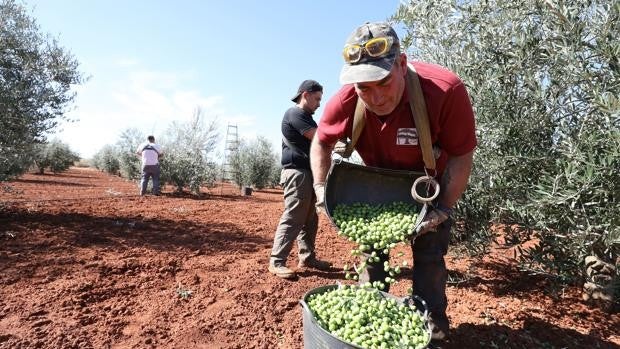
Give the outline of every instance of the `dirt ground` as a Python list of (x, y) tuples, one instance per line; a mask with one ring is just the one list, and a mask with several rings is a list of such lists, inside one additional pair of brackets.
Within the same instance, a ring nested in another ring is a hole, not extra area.
[[(278, 190), (255, 191), (252, 196), (241, 196), (233, 186), (222, 186), (208, 190), (201, 196), (173, 195), (168, 187), (162, 196), (137, 196), (137, 184), (87, 168), (73, 168), (64, 174), (28, 175), (0, 186), (0, 348), (303, 348), (302, 314), (299, 301), (307, 291), (319, 286), (346, 282), (341, 267), (350, 260), (349, 253), (354, 246), (337, 235), (322, 216), (317, 245), (319, 257), (336, 263), (333, 272), (301, 271), (298, 280), (282, 280), (268, 273), (267, 266), (274, 231), (282, 210), (282, 192)], [(448, 287), (449, 314), (453, 329), (451, 341), (446, 348), (620, 348), (620, 317), (591, 308), (582, 302), (579, 288), (570, 288), (557, 293), (550, 292), (546, 279), (529, 277), (517, 270), (507, 246), (496, 246), (482, 259), (474, 260), (452, 252), (447, 260), (453, 282)], [(410, 286), (410, 269), (405, 271), (391, 293), (403, 297)], [(401, 247), (406, 259), (412, 258), (407, 248)], [(296, 266), (294, 251), (288, 265)]]

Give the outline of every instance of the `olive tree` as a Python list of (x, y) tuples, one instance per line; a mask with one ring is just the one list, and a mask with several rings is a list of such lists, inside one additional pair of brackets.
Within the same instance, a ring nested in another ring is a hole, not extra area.
[(458, 208), (458, 213), (469, 235), (484, 231), (490, 222), (504, 223), (508, 236), (518, 242), (533, 235), (539, 242), (536, 248), (524, 251), (524, 267), (533, 272), (544, 273), (562, 281), (576, 280), (581, 274), (580, 265), (587, 254), (595, 254), (613, 261), (620, 251), (620, 130), (619, 126), (620, 106), (620, 3), (612, 0), (577, 1), (510, 0), (468, 1), (426, 0), (403, 4), (392, 18), (405, 27), (404, 45), (410, 57), (444, 65), (457, 73), (468, 87), (476, 112), (478, 144), (470, 185)]
[(61, 120), (66, 119), (65, 112), (67, 108), (74, 99), (75, 93), (71, 91), (71, 86), (82, 82), (82, 77), (78, 69), (78, 62), (69, 51), (59, 45), (57, 40), (43, 33), (33, 18), (29, 16), (24, 6), (13, 0), (0, 0), (0, 131), (0, 182), (14, 177), (28, 170), (35, 152), (35, 145), (45, 142), (46, 135), (53, 131)]
[(104, 146), (92, 157), (91, 162), (92, 166), (102, 171), (115, 175), (119, 175), (120, 168), (119, 155), (118, 149), (114, 146), (109, 144)]
[(274, 153), (273, 158), (273, 162), (274, 166), (272, 167), (271, 172), (269, 176), (269, 182), (268, 186), (271, 188), (274, 188), (280, 185), (281, 176), (282, 168), (283, 170), (281, 163), (281, 158), (280, 154), (278, 154)]
[(252, 159), (250, 158), (249, 147), (246, 140), (241, 139), (236, 150), (232, 152), (227, 160), (230, 174), (230, 179), (241, 188), (247, 186), (251, 186), (250, 171), (251, 173), (250, 166)]
[(250, 142), (242, 140), (239, 145), (238, 150), (233, 153), (230, 162), (233, 175), (233, 181), (241, 187), (246, 186), (252, 186), (257, 189), (262, 189), (268, 186), (273, 186), (279, 182), (279, 174), (277, 182), (275, 178), (280, 169), (279, 160), (274, 152), (270, 141), (264, 137), (258, 136), (256, 139)]
[(201, 186), (205, 185), (209, 187), (214, 186), (217, 176), (217, 168), (211, 157), (215, 150), (219, 137), (216, 120), (207, 121), (201, 109), (197, 107), (191, 120), (187, 122), (173, 122), (168, 129), (162, 142), (164, 155), (161, 160), (161, 174), (162, 182), (173, 184), (178, 192), (182, 192), (184, 187), (188, 187), (192, 193), (199, 193)]
[(141, 160), (136, 152), (137, 148), (146, 138), (142, 132), (135, 128), (128, 128), (121, 133), (116, 145), (118, 152), (119, 169), (122, 177), (129, 179), (135, 179), (140, 178), (141, 172)]
[(256, 140), (250, 143), (250, 149), (248, 149), (252, 160), (250, 164), (250, 181), (256, 189), (262, 189), (272, 184), (273, 180), (272, 175), (276, 169), (280, 169), (279, 162), (277, 160), (270, 141), (266, 137), (258, 136)]
[(45, 144), (39, 144), (36, 148), (37, 150), (34, 156), (34, 164), (37, 169), (39, 174), (43, 174), (46, 168), (55, 173), (59, 173), (68, 170), (75, 162), (80, 160), (79, 155), (72, 151), (68, 145), (56, 139), (55, 139), (50, 142)]

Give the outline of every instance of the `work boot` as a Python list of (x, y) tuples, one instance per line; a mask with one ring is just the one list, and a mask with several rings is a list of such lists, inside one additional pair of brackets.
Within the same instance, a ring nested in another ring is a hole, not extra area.
[(448, 339), (449, 330), (446, 321), (434, 321), (432, 314), (429, 318), (429, 323), (431, 330), (431, 343), (435, 345), (437, 348), (441, 348), (441, 345), (446, 343)]
[(269, 272), (270, 272), (277, 276), (281, 278), (287, 279), (291, 279), (295, 277), (296, 273), (292, 270), (283, 265), (276, 265), (270, 264), (269, 267)]
[(442, 341), (447, 339), (447, 335), (445, 331), (442, 330), (437, 327), (434, 327), (431, 332), (431, 340), (436, 341)]
[(332, 264), (329, 262), (320, 260), (316, 258), (312, 258), (304, 261), (300, 261), (298, 265), (298, 268), (310, 268), (319, 270), (326, 271), (330, 270)]

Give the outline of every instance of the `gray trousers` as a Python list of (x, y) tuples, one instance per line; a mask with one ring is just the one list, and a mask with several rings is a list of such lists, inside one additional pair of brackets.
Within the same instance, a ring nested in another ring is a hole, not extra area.
[[(436, 232), (429, 232), (417, 238), (412, 245), (414, 263), (413, 268), (413, 294), (418, 296), (425, 300), (432, 318), (434, 325), (446, 332), (449, 327), (449, 321), (446, 314), (447, 304), (446, 289), (447, 275), (448, 275), (444, 258), (447, 252), (450, 238), (450, 231), (454, 220), (450, 218), (439, 226)], [(390, 257), (377, 251), (380, 261), (375, 263), (369, 263), (367, 268), (360, 276), (360, 283), (378, 281), (384, 281), (387, 274), (384, 270), (383, 263)], [(387, 284), (385, 292), (389, 292), (389, 284)]]
[(297, 240), (299, 261), (302, 262), (315, 257), (315, 242), (318, 226), (318, 218), (315, 205), (316, 199), (314, 194), (312, 174), (310, 170), (294, 169), (283, 169), (281, 173), (281, 184), (284, 190), (284, 210), (275, 233), (273, 245), (270, 259), (270, 263), (277, 266), (284, 265), (292, 249), (294, 241)]
[(153, 194), (157, 195), (159, 194), (160, 186), (159, 179), (160, 181), (160, 165), (159, 164), (155, 165), (144, 165), (142, 168), (141, 186), (140, 191), (140, 195), (144, 195), (147, 190), (149, 180), (152, 176), (153, 184)]

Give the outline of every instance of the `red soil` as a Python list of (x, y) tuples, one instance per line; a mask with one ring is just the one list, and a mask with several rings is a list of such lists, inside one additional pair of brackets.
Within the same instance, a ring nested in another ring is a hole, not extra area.
[[(301, 348), (303, 344), (301, 307), (298, 302), (305, 292), (316, 287), (345, 281), (341, 266), (350, 261), (349, 252), (353, 246), (339, 236), (322, 216), (317, 244), (319, 256), (335, 263), (338, 268), (331, 272), (301, 271), (299, 280), (287, 281), (268, 274), (267, 265), (274, 231), (282, 210), (282, 193), (278, 190), (255, 191), (251, 196), (240, 196), (232, 186), (217, 187), (200, 196), (173, 195), (168, 187), (160, 197), (138, 197), (137, 184), (90, 169), (74, 168), (60, 175), (26, 175), (17, 180), (0, 185), (0, 348)], [(451, 252), (448, 261), (450, 274), (463, 282), (449, 284), (449, 314), (453, 327), (451, 348), (620, 348), (619, 316), (592, 309), (582, 302), (579, 288), (569, 288), (558, 294), (550, 293), (546, 279), (530, 277), (518, 271), (506, 246), (495, 246), (483, 259), (473, 259)], [(410, 286), (410, 270), (406, 270), (391, 292), (403, 297)], [(294, 251), (288, 263), (295, 266)], [(409, 259), (408, 248), (399, 247)]]

